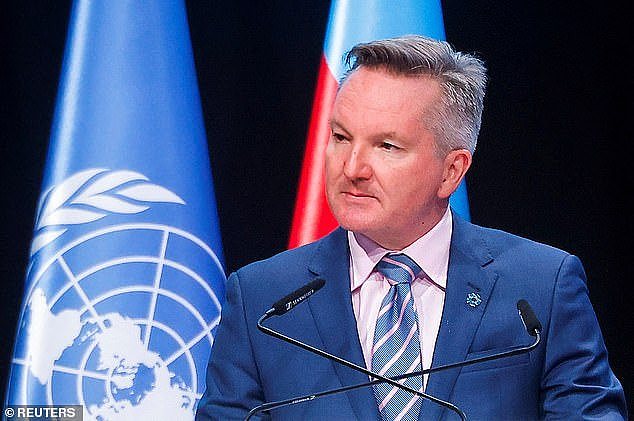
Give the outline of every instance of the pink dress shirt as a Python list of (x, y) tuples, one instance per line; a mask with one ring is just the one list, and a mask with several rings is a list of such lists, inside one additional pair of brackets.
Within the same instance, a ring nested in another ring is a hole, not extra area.
[[(348, 241), (350, 248), (350, 272), (352, 299), (359, 337), (367, 367), (371, 369), (371, 352), (377, 316), (382, 301), (390, 287), (379, 273), (374, 271), (374, 267), (386, 253), (395, 252), (405, 253), (424, 270), (412, 284), (415, 307), (418, 317), (420, 344), (423, 369), (430, 368), (443, 310), (452, 230), (452, 218), (451, 213), (448, 208), (440, 221), (427, 233), (403, 250), (386, 250), (365, 236), (348, 232)], [(428, 375), (425, 375), (423, 385), (427, 385)]]

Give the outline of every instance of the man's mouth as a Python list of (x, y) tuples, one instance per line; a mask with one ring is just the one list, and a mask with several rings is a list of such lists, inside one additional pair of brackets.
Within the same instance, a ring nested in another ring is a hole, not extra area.
[(368, 193), (356, 191), (343, 191), (342, 193), (346, 196), (356, 198), (374, 198), (376, 197)]

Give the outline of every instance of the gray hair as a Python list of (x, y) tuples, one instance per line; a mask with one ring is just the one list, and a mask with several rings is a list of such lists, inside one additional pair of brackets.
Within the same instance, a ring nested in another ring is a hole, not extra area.
[(436, 151), (441, 157), (456, 149), (466, 149), (474, 153), (480, 128), (487, 78), (485, 65), (482, 60), (470, 54), (455, 51), (449, 43), (415, 35), (400, 37), (357, 44), (345, 55), (345, 62), (349, 69), (343, 78), (342, 83), (356, 70), (361, 67), (375, 69), (382, 69), (394, 74), (407, 76), (424, 75), (438, 81), (441, 87), (441, 101), (432, 111), (423, 117), (425, 121), (436, 136)]

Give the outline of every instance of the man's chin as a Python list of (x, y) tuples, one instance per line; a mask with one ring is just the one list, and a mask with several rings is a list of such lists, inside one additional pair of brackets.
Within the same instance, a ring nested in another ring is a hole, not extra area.
[(336, 214), (335, 216), (339, 224), (343, 229), (364, 235), (365, 236), (371, 238), (376, 231), (380, 224), (378, 223), (376, 219), (364, 218), (358, 216), (360, 215), (356, 215), (352, 217), (338, 217)]

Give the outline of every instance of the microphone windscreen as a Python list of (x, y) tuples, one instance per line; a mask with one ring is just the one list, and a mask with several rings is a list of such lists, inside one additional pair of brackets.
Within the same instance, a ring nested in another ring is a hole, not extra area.
[(518, 311), (527, 331), (531, 336), (536, 336), (537, 332), (541, 332), (542, 328), (541, 324), (529, 303), (526, 300), (522, 299), (517, 302), (517, 307)]
[(274, 303), (272, 307), (274, 310), (273, 314), (278, 315), (284, 314), (305, 300), (324, 286), (325, 282), (323, 279), (317, 278), (291, 293)]

